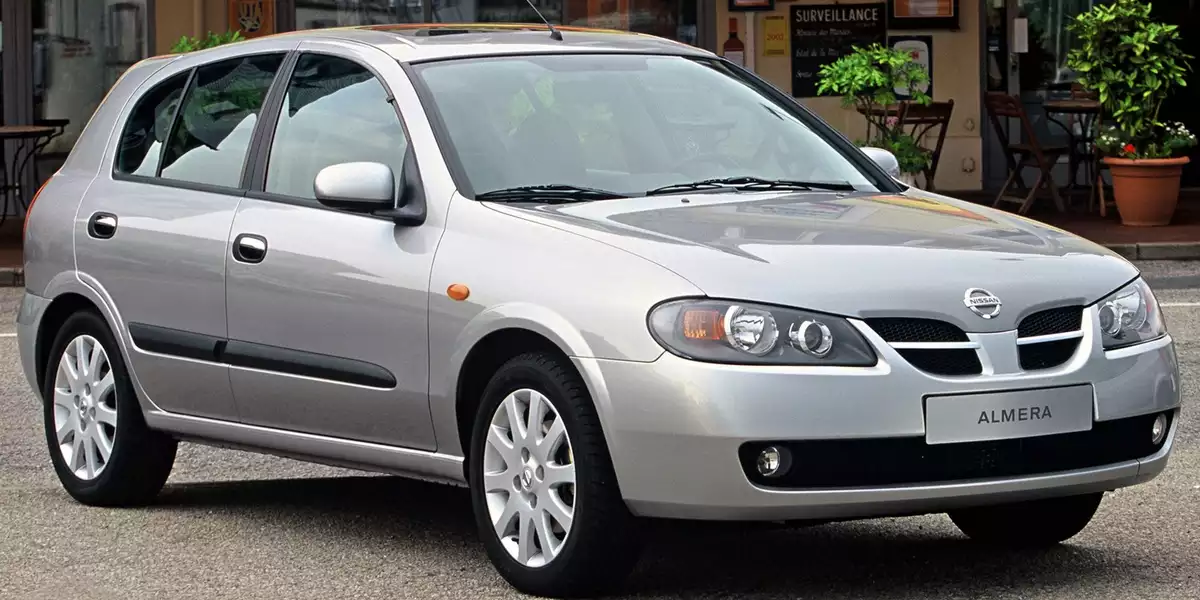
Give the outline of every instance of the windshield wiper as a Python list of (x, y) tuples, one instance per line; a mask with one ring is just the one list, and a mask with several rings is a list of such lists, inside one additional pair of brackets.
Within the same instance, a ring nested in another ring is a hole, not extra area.
[(477, 200), (505, 202), (510, 201), (520, 202), (525, 201), (537, 201), (550, 203), (600, 200), (626, 198), (630, 196), (614, 192), (600, 189), (561, 184), (546, 184), (504, 188), (481, 193), (474, 196)]
[(855, 191), (853, 185), (846, 181), (806, 181), (779, 179), (767, 179), (745, 176), (710, 179), (687, 183), (673, 184), (653, 189), (646, 192), (647, 196), (673, 193), (686, 190), (692, 190), (732, 188), (739, 191), (755, 191), (781, 189), (806, 190)]

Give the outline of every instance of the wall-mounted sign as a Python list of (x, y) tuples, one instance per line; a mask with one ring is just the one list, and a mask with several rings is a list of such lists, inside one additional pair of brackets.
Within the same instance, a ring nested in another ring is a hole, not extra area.
[(959, 29), (959, 0), (889, 0), (889, 28), (895, 30), (934, 29)]
[[(917, 64), (923, 67), (929, 75), (929, 80), (923, 86), (918, 86), (918, 90), (928, 95), (933, 96), (933, 74), (932, 55), (933, 35), (915, 35), (913, 36), (889, 36), (889, 44), (893, 49), (909, 53)], [(895, 92), (899, 99), (908, 99), (908, 88), (896, 87)]]
[(887, 40), (887, 5), (883, 3), (866, 4), (791, 5), (789, 14), (791, 35), (792, 73), (792, 96), (804, 98), (817, 96), (820, 67), (833, 62), (851, 51), (854, 46), (865, 47), (875, 43), (885, 44)]
[(764, 43), (763, 56), (787, 56), (788, 38), (787, 17), (780, 15), (770, 15), (763, 18), (764, 28)]
[(775, 8), (775, 0), (729, 0), (728, 5), (728, 11), (733, 12), (768, 11), (773, 11)]
[(228, 0), (228, 17), (231, 28), (239, 29), (244, 37), (249, 38), (259, 37), (275, 33), (275, 0)]

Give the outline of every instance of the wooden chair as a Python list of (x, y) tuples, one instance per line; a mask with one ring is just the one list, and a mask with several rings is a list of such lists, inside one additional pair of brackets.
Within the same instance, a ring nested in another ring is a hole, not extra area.
[(909, 133), (920, 142), (937, 127), (936, 143), (926, 151), (930, 154), (930, 165), (923, 170), (926, 191), (935, 192), (935, 176), (942, 152), (949, 124), (953, 113), (954, 100), (943, 102), (934, 102), (928, 105), (923, 105), (910, 102), (901, 103), (898, 118), (899, 128), (909, 127)]
[[(1049, 190), (1059, 212), (1065, 212), (1065, 204), (1053, 177), (1052, 168), (1060, 157), (1068, 153), (1069, 149), (1066, 145), (1044, 145), (1039, 142), (1030, 119), (1019, 98), (1000, 92), (987, 92), (985, 99), (985, 105), (999, 141), (1004, 148), (1010, 175), (992, 205), (999, 206), (1003, 201), (1021, 204), (1017, 214), (1024, 215), (1028, 213), (1039, 191), (1044, 188)], [(1034, 166), (1040, 171), (1037, 180), (1023, 199), (1005, 195), (1014, 182), (1025, 188), (1022, 171)], [(1015, 143), (1010, 140), (1002, 119), (1013, 118), (1020, 122), (1025, 141)]]

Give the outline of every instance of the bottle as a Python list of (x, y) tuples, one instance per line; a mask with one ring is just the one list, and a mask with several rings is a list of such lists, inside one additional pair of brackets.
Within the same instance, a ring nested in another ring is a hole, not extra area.
[(729, 39), (723, 44), (722, 51), (722, 55), (728, 60), (741, 66), (745, 66), (745, 59), (744, 55), (745, 47), (744, 43), (738, 37), (738, 19), (735, 17), (729, 17)]

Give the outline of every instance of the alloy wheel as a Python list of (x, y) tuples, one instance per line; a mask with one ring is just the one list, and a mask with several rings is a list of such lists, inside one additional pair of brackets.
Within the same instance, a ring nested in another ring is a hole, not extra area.
[(576, 476), (570, 439), (561, 415), (548, 398), (533, 389), (520, 389), (508, 395), (496, 408), (488, 428), (483, 461), (483, 479), (487, 510), (496, 535), (509, 555), (524, 567), (537, 568), (550, 563), (562, 550), (570, 533), (575, 509), (575, 488)]
[(77, 336), (66, 346), (58, 363), (52, 400), (56, 441), (67, 468), (80, 480), (93, 480), (101, 474), (109, 462), (115, 440), (118, 414), (113, 371), (106, 352), (97, 339), (87, 334)]

